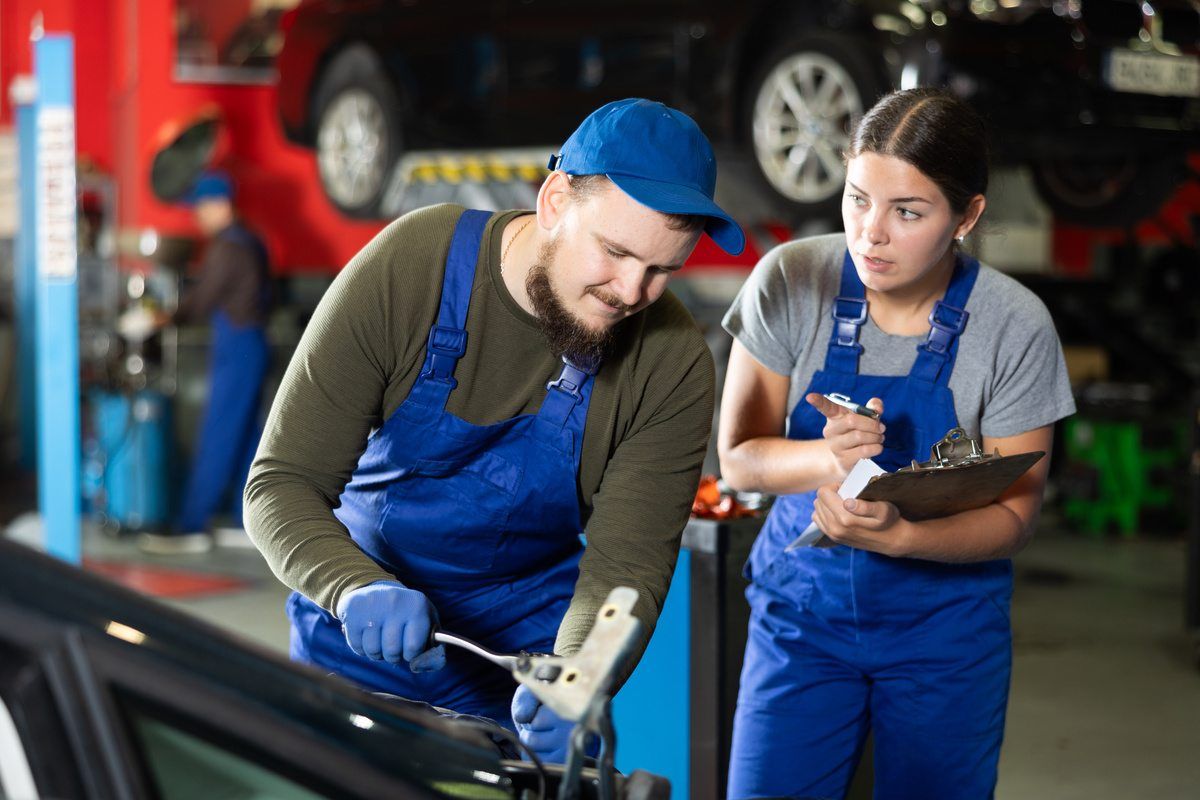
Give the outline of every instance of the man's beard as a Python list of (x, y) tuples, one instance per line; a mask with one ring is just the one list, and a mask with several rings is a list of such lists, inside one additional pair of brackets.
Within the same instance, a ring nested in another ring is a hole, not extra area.
[[(597, 368), (607, 354), (614, 337), (615, 325), (593, 331), (563, 306), (560, 298), (551, 285), (549, 277), (549, 267), (557, 249), (557, 242), (552, 241), (543, 244), (525, 282), (525, 287), (542, 332), (555, 356), (565, 356), (573, 365), (589, 371)], [(622, 309), (626, 308), (617, 298), (606, 296), (590, 291), (606, 303)]]

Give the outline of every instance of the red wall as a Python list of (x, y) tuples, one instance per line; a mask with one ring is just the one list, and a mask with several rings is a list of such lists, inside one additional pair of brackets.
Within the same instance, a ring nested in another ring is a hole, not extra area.
[(43, 12), (47, 33), (75, 33), (76, 52), (77, 137), (81, 164), (89, 160), (118, 180), (118, 228), (128, 231), (150, 227), (170, 235), (196, 235), (187, 209), (161, 203), (150, 193), (148, 177), (151, 160), (166, 134), (207, 106), (219, 106), (229, 134), (229, 155), (223, 164), (237, 180), (241, 213), (267, 240), (276, 272), (336, 271), (383, 226), (381, 222), (350, 222), (339, 215), (321, 194), (311, 152), (286, 143), (275, 116), (274, 87), (184, 83), (174, 80), (173, 0), (4, 0), (0, 8), (0, 76), (5, 96), (0, 105), (0, 124), (12, 125), (6, 89), (15, 74), (31, 72), (30, 23), (37, 10)]

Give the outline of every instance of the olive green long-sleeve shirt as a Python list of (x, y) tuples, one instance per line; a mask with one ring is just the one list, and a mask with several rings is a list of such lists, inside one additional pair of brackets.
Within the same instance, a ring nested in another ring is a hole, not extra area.
[[(386, 421), (407, 397), (423, 364), (427, 335), (436, 317), (446, 256), (461, 207), (445, 205), (418, 210), (395, 221), (355, 256), (326, 293), (305, 332), (277, 393), (245, 492), (245, 527), (280, 579), (326, 609), (335, 609), (341, 594), (372, 582), (392, 578), (356, 546), (332, 512), (372, 432)], [(658, 302), (621, 324), (613, 352), (598, 372), (588, 411), (577, 483), (587, 540), (575, 593), (558, 633), (555, 652), (570, 654), (579, 648), (608, 592), (617, 585), (632, 585), (640, 594), (635, 613), (652, 632), (668, 589), (709, 436), (713, 414), (714, 368), (708, 347), (685, 308), (668, 291)], [(467, 322), (467, 351), (456, 367), (457, 388), (450, 395), (447, 411), (482, 426), (537, 411), (562, 363), (550, 352), (535, 320), (508, 294), (499, 272), (501, 231), (517, 212), (494, 214), (484, 233)], [(402, 576), (403, 583), (420, 590), (419, 576)]]

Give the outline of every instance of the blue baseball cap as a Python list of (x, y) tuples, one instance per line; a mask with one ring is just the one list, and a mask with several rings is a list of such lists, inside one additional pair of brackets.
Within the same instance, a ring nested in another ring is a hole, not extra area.
[(233, 183), (229, 174), (221, 170), (206, 170), (199, 175), (182, 199), (187, 205), (195, 205), (204, 200), (216, 199), (233, 200)]
[(709, 140), (689, 116), (658, 102), (637, 98), (609, 102), (589, 115), (562, 146), (560, 154), (552, 155), (547, 168), (575, 175), (603, 174), (629, 196), (646, 206), (662, 213), (707, 216), (704, 230), (724, 250), (732, 255), (739, 255), (745, 247), (745, 236), (738, 224), (715, 203), (716, 162)]

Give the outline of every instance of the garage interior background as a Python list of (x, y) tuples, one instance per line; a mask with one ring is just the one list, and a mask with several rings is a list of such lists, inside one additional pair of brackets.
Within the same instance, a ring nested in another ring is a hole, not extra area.
[[(171, 306), (197, 252), (189, 211), (164, 199), (174, 181), (201, 162), (218, 164), (236, 175), (242, 215), (266, 239), (283, 301), (269, 324), (277, 377), (331, 277), (397, 212), (448, 199), (494, 206), (528, 205), (552, 136), (543, 141), (500, 140), (469, 153), (448, 129), (413, 131), (414, 147), (390, 165), (371, 209), (348, 209), (328, 198), (312, 149), (291, 140), (280, 121), (281, 96), (274, 63), (296, 2), (168, 0), (5, 0), (0, 9), (0, 374), (4, 483), (0, 521), (17, 538), (37, 528), (30, 386), (21, 379), (14, 317), (13, 244), (18, 227), (17, 151), (10, 86), (32, 70), (30, 40), (33, 29), (74, 34), (78, 206), (84, 551), (93, 569), (127, 582), (138, 581), (113, 563), (184, 569), (216, 581), (171, 602), (278, 648), (287, 645), (281, 590), (251, 551), (230, 549), (202, 557), (146, 559), (131, 548), (128, 533), (162, 526), (169, 517), (203, 397), (206, 331), (185, 327), (138, 345), (116, 335), (115, 318), (132, 305)], [(1200, 654), (1200, 544), (1200, 147), (1165, 174), (1142, 172), (1140, 198), (1116, 194), (1128, 213), (1051, 208), (1043, 199), (1045, 177), (1016, 155), (997, 169), (984, 231), (969, 245), (983, 260), (1020, 278), (1048, 303), (1063, 341), (1080, 411), (1060, 426), (1042, 531), (1016, 564), (1014, 688), (1000, 797), (1190, 797), (1199, 784)], [(798, 213), (765, 188), (740, 130), (740, 114), (715, 115), (723, 204), (738, 210), (753, 242), (746, 256), (732, 260), (704, 241), (673, 286), (702, 324), (720, 364), (730, 345), (718, 321), (758, 255), (792, 236), (834, 229), (827, 215)], [(656, 639), (661, 668), (682, 669), (711, 690), (710, 706), (697, 707), (695, 694), (683, 696), (682, 735), (698, 739), (702, 723), (719, 760), (731, 673), (736, 680), (736, 633), (721, 643), (699, 641), (720, 615), (737, 613), (736, 569), (725, 576), (748, 532), (738, 526), (711, 523), (722, 561), (712, 562), (699, 526), (692, 533), (685, 586), (671, 594), (681, 621)], [(692, 781), (684, 796), (719, 796), (720, 774), (699, 768), (694, 749), (677, 781)], [(1087, 196), (1112, 190), (1120, 174), (1096, 172), (1099, 157), (1067, 177)], [(495, 1), (476, 5), (495, 24), (546, 4)], [(1200, 131), (1200, 98), (1178, 99), (1178, 122)], [(663, 734), (632, 731), (622, 741), (630, 765), (641, 766), (632, 755)], [(845, 2), (822, 6), (822, 19), (837, 19), (876, 5)], [(151, 580), (137, 584), (150, 594), (169, 598), (176, 591)], [(792, 20), (801, 3), (762, 4)], [(726, 87), (733, 79), (700, 71), (695, 79)], [(654, 21), (682, 4), (649, 3)], [(1183, 56), (1200, 53), (1199, 23)], [(717, 647), (711, 662), (700, 661), (699, 646)], [(1073, 146), (1072, 134), (1059, 132), (1057, 147)], [(1118, 16), (1134, 4), (1104, 3)], [(667, 101), (693, 96), (676, 85)], [(695, 3), (699, 19), (717, 4)], [(567, 13), (563, 29), (586, 23)], [(721, 596), (703, 603), (704, 585)]]

